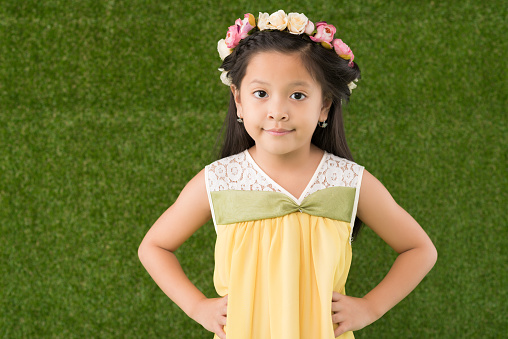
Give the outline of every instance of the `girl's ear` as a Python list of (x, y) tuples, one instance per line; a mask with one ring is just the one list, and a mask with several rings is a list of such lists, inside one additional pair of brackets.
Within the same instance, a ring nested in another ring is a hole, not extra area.
[(243, 118), (243, 114), (240, 96), (240, 92), (238, 88), (234, 85), (230, 85), (232, 86), (230, 87), (233, 94), (237, 111), (237, 114), (238, 118)]
[(323, 100), (323, 104), (321, 110), (319, 120), (320, 121), (324, 122), (328, 117), (329, 112), (332, 104), (332, 99), (328, 98), (324, 98)]

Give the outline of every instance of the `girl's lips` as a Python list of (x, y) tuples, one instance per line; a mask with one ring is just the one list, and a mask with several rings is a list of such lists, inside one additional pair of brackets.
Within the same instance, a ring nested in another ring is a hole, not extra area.
[(288, 134), (292, 132), (294, 130), (278, 129), (271, 129), (267, 130), (263, 130), (266, 132), (272, 135), (276, 136), (280, 136)]

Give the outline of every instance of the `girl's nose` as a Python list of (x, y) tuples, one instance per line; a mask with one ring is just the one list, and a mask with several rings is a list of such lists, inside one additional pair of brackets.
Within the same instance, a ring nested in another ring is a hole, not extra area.
[(282, 100), (274, 100), (270, 106), (268, 114), (268, 118), (277, 121), (284, 121), (288, 120), (289, 117), (286, 105), (285, 104)]

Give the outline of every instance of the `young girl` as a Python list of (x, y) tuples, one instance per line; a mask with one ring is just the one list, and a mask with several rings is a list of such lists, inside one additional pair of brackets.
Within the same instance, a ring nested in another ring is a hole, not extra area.
[[(221, 159), (207, 166), (188, 183), (176, 201), (152, 226), (138, 249), (140, 260), (161, 289), (189, 316), (220, 338), (238, 339), (353, 338), (352, 332), (371, 324), (412, 291), (434, 265), (437, 253), (431, 241), (415, 220), (396, 203), (382, 184), (361, 166), (354, 163), (345, 139), (342, 120), (342, 104), (347, 101), (361, 73), (349, 47), (335, 36), (335, 27), (324, 22), (313, 23), (303, 14), (278, 12), (271, 15), (261, 12), (257, 21), (250, 13), (230, 27), (226, 39), (219, 41), (218, 49), (223, 62), (221, 80), (230, 86), (231, 95)], [(359, 231), (360, 218), (399, 254), (388, 274), (372, 291), (360, 298), (345, 296), (345, 285), (351, 261), (351, 241)], [(178, 247), (211, 217), (215, 223), (216, 235), (214, 283), (220, 298), (207, 298), (188, 280), (174, 254)]]

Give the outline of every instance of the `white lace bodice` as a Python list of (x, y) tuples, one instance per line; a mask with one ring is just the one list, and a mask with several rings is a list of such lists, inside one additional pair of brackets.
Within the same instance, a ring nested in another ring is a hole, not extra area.
[[(228, 157), (219, 160), (207, 166), (206, 170), (208, 179), (207, 184), (210, 192), (226, 190), (247, 190), (280, 192), (289, 194), (286, 190), (279, 185), (261, 170), (251, 157), (247, 150), (244, 152)], [(324, 188), (341, 186), (346, 187), (356, 187), (361, 173), (362, 167), (353, 162), (325, 152), (325, 153), (315, 173), (301, 197), (295, 200), (302, 200), (309, 195)], [(294, 200), (296, 199), (290, 195)]]
[(278, 192), (284, 194), (300, 205), (306, 197), (320, 190), (332, 187), (350, 187), (356, 189), (353, 211), (350, 224), (353, 226), (356, 215), (362, 175), (363, 173), (363, 167), (353, 162), (326, 152), (324, 153), (323, 157), (312, 178), (299, 198), (292, 195), (267, 175), (256, 163), (252, 158), (247, 149), (244, 152), (218, 160), (205, 167), (206, 186), (210, 202), (213, 220), (216, 227), (215, 215), (211, 196), (211, 192), (232, 190), (249, 191), (265, 191)]

